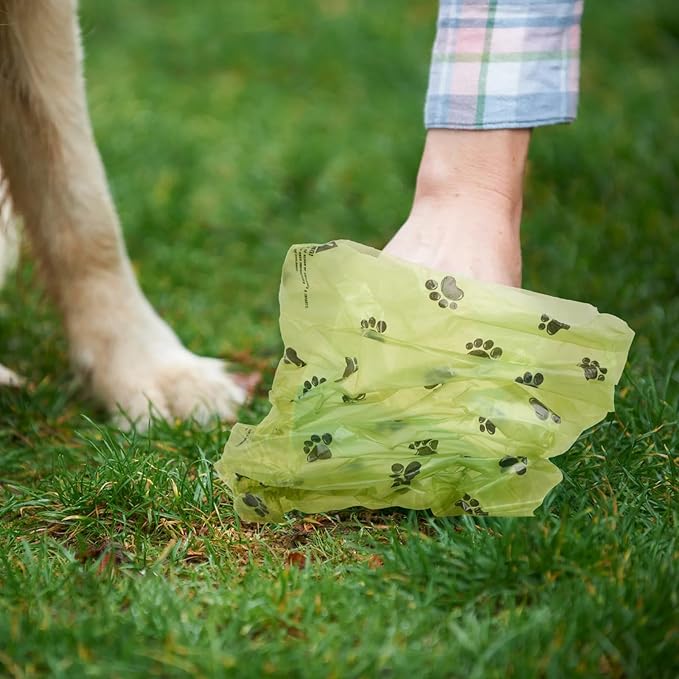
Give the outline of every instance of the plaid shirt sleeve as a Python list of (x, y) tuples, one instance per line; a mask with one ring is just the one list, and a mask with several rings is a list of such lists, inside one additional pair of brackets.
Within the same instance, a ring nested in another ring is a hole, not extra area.
[(436, 39), (434, 44), (425, 109), (425, 127), (432, 128), (483, 129), (531, 127), (571, 121), (575, 118), (578, 98), (580, 26), (584, 0), (440, 0)]

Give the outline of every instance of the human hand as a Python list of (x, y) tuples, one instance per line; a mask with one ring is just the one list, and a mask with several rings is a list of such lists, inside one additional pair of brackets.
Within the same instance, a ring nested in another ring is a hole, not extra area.
[(434, 130), (428, 131), (411, 212), (407, 220), (383, 250), (387, 253), (408, 261), (466, 277), (518, 287), (521, 283), (520, 221), (521, 217), (524, 169), (530, 135), (530, 130)]

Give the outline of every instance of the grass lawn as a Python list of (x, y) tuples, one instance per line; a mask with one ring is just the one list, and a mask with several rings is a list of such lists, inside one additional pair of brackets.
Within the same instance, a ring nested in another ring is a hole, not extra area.
[[(12, 276), (0, 298), (0, 360), (32, 379), (30, 391), (0, 390), (0, 675), (16, 677), (238, 676), (363, 677), (675, 677), (678, 673), (677, 469), (679, 382), (679, 68), (679, 16), (675, 0), (622, 0), (614, 5), (591, 1), (586, 8), (580, 117), (577, 124), (537, 130), (532, 143), (524, 224), (526, 288), (587, 302), (625, 319), (637, 334), (617, 396), (617, 410), (556, 461), (565, 477), (533, 519), (439, 518), (399, 510), (291, 517), (280, 527), (240, 525), (212, 468), (230, 432), (226, 425), (205, 432), (188, 423), (157, 424), (148, 435), (122, 435), (71, 381), (62, 330), (30, 264)], [(147, 295), (191, 349), (262, 369), (265, 383), (241, 419), (255, 423), (267, 410), (266, 391), (282, 348), (277, 331), (277, 287), (281, 263), (289, 244), (343, 237), (381, 247), (407, 214), (423, 137), (421, 113), (435, 18), (434, 0), (324, 0), (190, 3), (81, 0), (91, 113), (135, 265)]]

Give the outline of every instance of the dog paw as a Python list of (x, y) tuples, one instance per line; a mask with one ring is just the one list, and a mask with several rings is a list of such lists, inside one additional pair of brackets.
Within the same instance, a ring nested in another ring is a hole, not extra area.
[(152, 419), (194, 419), (202, 425), (213, 419), (235, 421), (238, 407), (243, 404), (254, 387), (256, 375), (244, 378), (228, 373), (225, 364), (217, 359), (198, 356), (186, 349), (172, 330), (153, 310), (131, 279), (108, 283), (101, 277), (91, 281), (85, 295), (69, 298), (66, 311), (72, 363), (93, 395), (105, 405), (118, 425), (124, 428), (146, 429)]
[[(187, 350), (166, 324), (156, 317), (138, 324), (135, 332), (123, 331), (131, 326), (123, 323), (107, 324), (96, 318), (72, 347), (72, 358), (76, 368), (95, 397), (102, 402), (113, 416), (115, 424), (124, 429), (135, 427), (140, 430), (147, 429), (152, 419), (193, 419), (204, 425), (213, 419), (235, 421), (238, 407), (243, 404), (255, 386), (257, 375), (245, 377), (227, 373), (225, 364), (217, 359), (198, 356)], [(99, 332), (90, 332), (93, 327)]]
[(22, 386), (25, 382), (24, 378), (20, 376), (11, 370), (0, 364), (0, 387), (18, 387)]
[(152, 418), (173, 419), (193, 419), (203, 425), (214, 419), (235, 422), (238, 407), (246, 401), (253, 385), (251, 378), (243, 378), (227, 372), (225, 364), (220, 360), (198, 356), (181, 347), (172, 352), (151, 359), (147, 356), (142, 360), (132, 360), (123, 365), (111, 365), (93, 376), (92, 383), (95, 394), (100, 397), (113, 415), (115, 423), (123, 429), (134, 427), (141, 430), (147, 429)]

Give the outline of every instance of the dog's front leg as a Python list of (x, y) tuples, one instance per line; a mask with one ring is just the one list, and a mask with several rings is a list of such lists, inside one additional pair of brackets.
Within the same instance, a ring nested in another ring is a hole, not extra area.
[(0, 0), (0, 162), (8, 178), (14, 206), (21, 213), (48, 285), (64, 316), (74, 367), (87, 378), (94, 391), (114, 413), (121, 411), (134, 420), (146, 421), (150, 402), (159, 416), (195, 417), (204, 420), (212, 414), (233, 420), (236, 407), (245, 399), (245, 391), (226, 373), (220, 360), (198, 357), (184, 348), (170, 328), (160, 319), (141, 292), (130, 266), (89, 119), (81, 70), (81, 52), (74, 0), (43, 0), (39, 2)]

